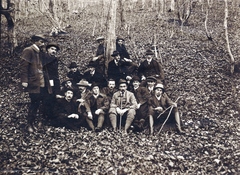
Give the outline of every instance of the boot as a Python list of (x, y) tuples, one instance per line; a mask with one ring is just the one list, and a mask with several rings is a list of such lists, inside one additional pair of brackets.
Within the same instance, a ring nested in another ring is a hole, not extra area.
[(183, 134), (184, 132), (181, 128), (181, 124), (179, 112), (176, 112), (175, 114), (175, 118), (177, 129), (179, 134)]

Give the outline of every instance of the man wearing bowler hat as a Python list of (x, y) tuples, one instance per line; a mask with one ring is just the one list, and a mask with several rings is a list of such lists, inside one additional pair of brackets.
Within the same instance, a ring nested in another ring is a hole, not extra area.
[(40, 57), (40, 53), (41, 53), (46, 41), (47, 41), (43, 35), (33, 35), (31, 38), (33, 43), (32, 45), (24, 49), (20, 58), (21, 58), (20, 65), (20, 76), (22, 85), (25, 90), (28, 91), (30, 99), (31, 100), (28, 112), (27, 120), (28, 124), (27, 126), (27, 130), (32, 133), (33, 132), (37, 129), (34, 124), (36, 120), (37, 112), (42, 101), (42, 95), (45, 90), (47, 85), (44, 78), (43, 67), (42, 62), (42, 58)]
[(70, 70), (67, 75), (67, 77), (72, 79), (72, 82), (75, 86), (83, 77), (83, 76), (79, 70), (78, 71), (78, 66), (76, 62), (71, 62), (68, 68), (70, 69)]
[(152, 76), (153, 76), (162, 81), (164, 81), (164, 74), (162, 66), (155, 60), (153, 58), (154, 54), (149, 48), (146, 52), (146, 58), (140, 65), (138, 69), (138, 73), (141, 80), (146, 80), (147, 77)]
[(110, 103), (109, 116), (114, 132), (115, 130), (116, 132), (118, 123), (121, 128), (121, 125), (125, 123), (124, 128), (124, 133), (128, 134), (127, 133), (128, 130), (131, 125), (131, 124), (135, 117), (137, 105), (137, 102), (135, 97), (133, 93), (127, 90), (127, 84), (126, 80), (121, 79), (118, 84), (119, 84), (119, 91), (115, 92)]

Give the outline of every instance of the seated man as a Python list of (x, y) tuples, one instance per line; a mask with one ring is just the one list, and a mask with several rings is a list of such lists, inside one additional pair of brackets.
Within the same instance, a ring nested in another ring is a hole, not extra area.
[(109, 117), (114, 131), (118, 130), (117, 129), (117, 123), (118, 115), (120, 118), (120, 125), (122, 122), (122, 117), (125, 118), (126, 118), (124, 132), (127, 133), (127, 131), (129, 128), (134, 118), (135, 117), (137, 104), (136, 99), (133, 93), (129, 91), (127, 91), (127, 84), (126, 80), (122, 80), (122, 78), (119, 82), (119, 91), (115, 92), (113, 96), (110, 104)]
[(68, 68), (70, 69), (70, 70), (67, 75), (68, 78), (72, 79), (73, 86), (74, 84), (75, 86), (77, 82), (78, 83), (83, 77), (83, 76), (80, 71), (79, 72), (78, 66), (76, 62), (71, 62)]
[(76, 102), (73, 101), (73, 97), (74, 93), (72, 89), (65, 89), (64, 92), (64, 98), (61, 98), (57, 99), (57, 103), (55, 104), (54, 111), (55, 120), (53, 124), (56, 126), (62, 127), (66, 126), (65, 127), (69, 129), (74, 129), (76, 130), (80, 128), (80, 125), (82, 121), (79, 116), (78, 113), (77, 106)]
[(145, 122), (147, 114), (148, 114), (148, 100), (151, 96), (147, 90), (146, 87), (141, 87), (140, 84), (140, 78), (138, 76), (134, 76), (132, 79), (132, 83), (133, 87), (132, 91), (134, 94), (137, 101), (137, 105), (136, 116), (134, 123), (134, 127), (135, 131), (141, 131), (143, 130), (143, 126)]
[(88, 116), (86, 119), (87, 122), (90, 128), (94, 131), (94, 130), (97, 132), (101, 131), (105, 118), (105, 114), (106, 114), (109, 108), (109, 101), (105, 94), (100, 93), (99, 86), (98, 84), (92, 84), (92, 93), (86, 97), (86, 102), (90, 108), (87, 109)]
[(101, 92), (107, 96), (109, 100), (110, 102), (112, 98), (112, 97), (115, 92), (117, 92), (117, 89), (115, 88), (116, 86), (115, 80), (114, 79), (110, 79), (109, 78), (107, 87), (102, 88)]
[(183, 133), (180, 123), (180, 116), (177, 107), (177, 103), (176, 103), (171, 100), (170, 99), (166, 93), (164, 93), (164, 88), (162, 84), (157, 84), (154, 89), (154, 95), (148, 100), (149, 110), (149, 118), (150, 130), (150, 134), (153, 134), (154, 130), (154, 122), (157, 121), (161, 123), (162, 123), (166, 120), (170, 110), (171, 105), (173, 108), (171, 112), (170, 116), (167, 121), (169, 123), (176, 123), (177, 128), (179, 133)]

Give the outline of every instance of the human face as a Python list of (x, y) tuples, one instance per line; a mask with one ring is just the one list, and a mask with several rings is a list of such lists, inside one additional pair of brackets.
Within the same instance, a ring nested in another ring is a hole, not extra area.
[(134, 88), (138, 88), (140, 84), (140, 82), (136, 80), (132, 82), (134, 83), (133, 84)]
[(99, 44), (103, 44), (104, 42), (104, 40), (98, 40), (98, 42)]
[(45, 43), (45, 41), (41, 39), (35, 42), (35, 43), (40, 49), (44, 47)]
[(127, 88), (127, 84), (123, 83), (119, 85), (119, 90), (123, 92), (125, 92)]
[(71, 68), (69, 69), (73, 72), (77, 72), (77, 68)]
[(94, 86), (92, 89), (94, 95), (100, 94), (99, 93), (99, 87), (98, 86)]
[(68, 88), (72, 87), (72, 82), (71, 81), (67, 81), (65, 84), (66, 87)]
[(113, 58), (118, 62), (120, 61), (120, 55), (118, 55)]
[(155, 91), (155, 95), (158, 96), (162, 95), (163, 91), (161, 88), (156, 88)]
[(152, 55), (147, 55), (146, 58), (149, 63), (152, 59)]
[(50, 47), (50, 49), (49, 47), (47, 51), (50, 56), (55, 56), (57, 52), (57, 48), (53, 46)]
[(81, 92), (85, 91), (86, 89), (86, 87), (84, 86), (78, 86), (78, 88), (80, 91)]
[(68, 102), (69, 101), (73, 98), (73, 92), (70, 90), (69, 90), (65, 92), (65, 98)]
[(121, 45), (123, 44), (123, 40), (118, 40), (118, 44)]
[(115, 86), (115, 81), (109, 81), (108, 84), (109, 89), (114, 89), (116, 85)]
[(89, 67), (90, 72), (96, 71), (95, 70), (95, 68), (93, 67)]
[(153, 87), (155, 84), (155, 82), (151, 80), (147, 81), (147, 86), (149, 87)]

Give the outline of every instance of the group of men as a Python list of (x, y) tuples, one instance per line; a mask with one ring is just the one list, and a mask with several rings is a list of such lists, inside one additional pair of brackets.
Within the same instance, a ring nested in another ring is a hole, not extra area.
[(162, 67), (157, 61), (153, 59), (154, 54), (149, 48), (146, 52), (146, 58), (139, 66), (132, 61), (129, 54), (126, 49), (123, 38), (118, 37), (116, 40), (116, 49), (112, 54), (113, 59), (108, 63), (107, 74), (105, 76), (105, 46), (104, 37), (96, 38), (99, 45), (95, 57), (89, 62), (87, 70), (83, 73), (78, 70), (78, 66), (76, 62), (71, 62), (69, 66), (69, 71), (65, 80), (60, 84), (58, 72), (58, 60), (55, 55), (61, 48), (55, 43), (49, 43), (45, 46), (46, 40), (44, 36), (35, 34), (32, 38), (33, 44), (22, 51), (20, 69), (22, 86), (28, 91), (31, 102), (29, 108), (27, 120), (28, 124), (27, 131), (32, 132), (38, 129), (35, 122), (40, 104), (42, 107), (42, 116), (45, 122), (60, 127), (65, 127), (78, 130), (81, 127), (86, 127), (90, 130), (99, 132), (105, 127), (110, 127), (114, 131), (121, 130), (122, 126), (126, 135), (131, 127), (136, 131), (143, 131), (145, 127), (150, 127), (150, 134), (154, 134), (154, 124), (158, 122), (164, 123), (167, 122), (172, 122), (176, 124), (178, 132), (183, 133), (180, 123), (180, 116), (177, 108), (177, 104), (171, 100), (164, 91), (164, 75)]

